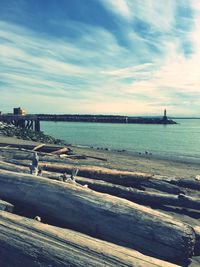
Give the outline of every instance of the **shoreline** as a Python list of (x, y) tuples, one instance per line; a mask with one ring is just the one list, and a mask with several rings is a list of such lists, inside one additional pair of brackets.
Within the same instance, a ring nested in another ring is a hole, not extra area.
[[(76, 145), (71, 145), (64, 143), (62, 144), (72, 149), (75, 154), (85, 156), (101, 158), (105, 159), (105, 161), (98, 160), (93, 158), (88, 159), (79, 159), (71, 161), (74, 165), (92, 165), (110, 168), (111, 169), (116, 169), (123, 170), (144, 172), (153, 174), (158, 175), (163, 175), (176, 177), (189, 178), (194, 178), (200, 174), (200, 164), (194, 160), (191, 160), (187, 162), (181, 158), (163, 157), (159, 155), (149, 155), (134, 153), (126, 151), (101, 149), (97, 149), (89, 147)], [(11, 143), (16, 142), (20, 144), (33, 144), (37, 145), (43, 143), (41, 142), (19, 139), (14, 137), (0, 136), (0, 143)], [(71, 159), (66, 158), (67, 162)]]
[[(144, 152), (136, 151), (130, 151), (122, 149), (113, 149), (90, 146), (70, 144), (63, 140), (58, 139), (46, 134), (43, 132), (35, 132), (31, 130), (17, 128), (11, 125), (0, 123), (0, 143), (16, 142), (21, 144), (32, 143), (36, 145), (41, 144), (52, 144), (70, 147), (76, 155), (82, 156), (79, 160), (73, 160), (72, 163), (79, 165), (93, 165), (116, 169), (133, 171), (146, 172), (158, 175), (185, 177), (189, 177), (194, 178), (200, 174), (200, 158), (190, 157), (186, 157), (183, 155), (175, 155), (156, 153), (149, 151)], [(98, 158), (102, 158), (105, 160), (98, 160)], [(92, 157), (89, 159), (86, 157), (85, 156)], [(66, 160), (70, 161), (70, 157)]]
[[(196, 157), (191, 155), (181, 155), (177, 154), (175, 155), (171, 153), (162, 151), (164, 152), (161, 153), (161, 152), (142, 151), (144, 152), (122, 149), (113, 149), (105, 147), (95, 147), (87, 145), (82, 145), (68, 144), (66, 143), (67, 146), (75, 147), (77, 148), (90, 149), (98, 151), (109, 151), (112, 153), (123, 153), (128, 155), (129, 156), (133, 156), (150, 159), (161, 160), (172, 161), (172, 160), (176, 162), (183, 163), (200, 164), (200, 157)], [(63, 142), (65, 143), (64, 139)], [(163, 154), (166, 153), (165, 155)]]

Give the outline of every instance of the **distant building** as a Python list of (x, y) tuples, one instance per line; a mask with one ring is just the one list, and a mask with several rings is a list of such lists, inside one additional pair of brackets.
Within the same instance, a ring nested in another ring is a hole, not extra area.
[(25, 110), (20, 108), (20, 107), (16, 108), (13, 108), (13, 114), (16, 115), (26, 115), (26, 111)]

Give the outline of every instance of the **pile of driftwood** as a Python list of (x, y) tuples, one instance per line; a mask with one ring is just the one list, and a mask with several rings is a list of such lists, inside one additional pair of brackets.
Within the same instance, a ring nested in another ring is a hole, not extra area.
[[(200, 218), (200, 199), (197, 194), (200, 187), (200, 180), (161, 176), (156, 176), (151, 174), (116, 170), (94, 166), (85, 166), (78, 163), (74, 164), (65, 157), (60, 157), (61, 154), (70, 152), (67, 148), (62, 148), (52, 151), (40, 151), (34, 148), (20, 148), (16, 147), (0, 147), (1, 158), (0, 165), (0, 210), (0, 260), (3, 266), (145, 266), (188, 266), (190, 258), (195, 255), (200, 255), (200, 224), (196, 218)], [(190, 224), (184, 222), (184, 217), (186, 213), (194, 214)], [(30, 174), (34, 164), (41, 171)], [(13, 211), (17, 215), (7, 213)], [(24, 217), (37, 218), (32, 220)]]

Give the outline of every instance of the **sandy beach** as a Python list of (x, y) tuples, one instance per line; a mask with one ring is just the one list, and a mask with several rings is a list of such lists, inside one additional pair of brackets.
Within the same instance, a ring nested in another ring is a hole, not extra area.
[[(200, 165), (195, 161), (178, 158), (174, 157), (170, 158), (169, 157), (161, 158), (157, 155), (153, 155), (142, 153), (129, 153), (126, 151), (110, 151), (106, 149), (97, 149), (79, 146), (73, 146), (65, 145), (72, 150), (75, 155), (79, 155), (79, 158), (74, 158), (66, 157), (65, 160), (67, 164), (71, 164), (83, 166), (87, 165), (90, 166), (96, 166), (105, 167), (110, 169), (114, 169), (127, 171), (148, 173), (152, 175), (159, 175), (166, 176), (172, 179), (175, 177), (178, 178), (190, 178), (195, 179), (196, 176), (200, 174)], [(200, 217), (199, 212), (195, 212), (195, 214), (189, 210), (183, 211), (185, 210), (180, 208), (162, 209), (156, 208), (156, 210), (163, 212), (187, 224), (194, 226), (200, 226), (200, 223), (198, 219)], [(1, 146), (5, 146), (11, 144), (28, 144), (36, 146), (42, 143), (37, 142), (19, 139), (12, 137), (0, 136), (0, 142)], [(200, 256), (193, 258), (192, 263), (188, 266), (192, 267), (200, 265)], [(195, 190), (195, 197), (199, 197), (200, 193)], [(191, 197), (191, 192), (194, 193), (187, 188), (187, 192)]]
[[(145, 155), (145, 153), (130, 153), (126, 151), (109, 151), (105, 149), (99, 149), (91, 148), (80, 146), (74, 146), (66, 145), (73, 150), (75, 154), (84, 155), (105, 159), (105, 161), (88, 158), (87, 159), (73, 160), (73, 162), (77, 164), (92, 165), (100, 166), (117, 169), (133, 171), (146, 172), (153, 174), (160, 175), (173, 176), (185, 178), (194, 178), (200, 174), (200, 164), (196, 160), (190, 159), (188, 160), (184, 158), (183, 159), (174, 156), (170, 158), (169, 156), (164, 158), (158, 155)], [(34, 144), (35, 146), (42, 143), (13, 138), (13, 137), (0, 136), (0, 143)]]

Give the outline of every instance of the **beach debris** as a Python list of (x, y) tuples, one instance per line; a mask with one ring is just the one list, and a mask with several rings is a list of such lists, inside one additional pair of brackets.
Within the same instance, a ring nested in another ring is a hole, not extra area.
[(77, 168), (75, 169), (73, 169), (71, 173), (71, 179), (75, 181), (75, 177), (76, 177), (79, 171), (79, 169)]
[[(126, 246), (137, 250), (145, 254), (152, 255), (157, 255), (158, 258), (174, 262), (186, 261), (192, 255), (195, 242), (195, 237), (193, 229), (189, 226), (165, 214), (132, 202), (106, 194), (98, 193), (92, 190), (86, 190), (80, 186), (73, 187), (65, 186), (60, 183), (42, 178), (35, 179), (35, 177), (30, 175), (0, 170), (0, 194), (2, 198), (12, 198), (14, 202), (25, 203), (29, 207), (34, 207), (45, 211), (46, 220), (53, 219), (59, 222), (63, 227), (69, 225), (86, 234), (89, 233), (100, 239), (108, 239), (117, 244), (126, 244)], [(26, 195), (21, 193), (26, 191)], [(92, 221), (87, 219), (92, 217)], [(98, 229), (93, 225), (98, 225)], [(158, 245), (161, 249), (158, 250)], [(59, 209), (57, 206), (59, 202)]]
[(39, 169), (31, 164), (30, 167), (30, 174), (37, 176), (39, 171)]
[(199, 181), (200, 181), (200, 175), (196, 175), (195, 179)]
[(39, 165), (39, 157), (37, 153), (38, 152), (34, 152), (31, 165), (30, 166), (30, 173), (37, 176), (39, 172), (38, 163)]
[(60, 176), (61, 180), (61, 181), (69, 183), (76, 184), (75, 178), (73, 177), (71, 177), (73, 176), (66, 173), (64, 173)]
[(62, 173), (64, 174), (60, 175), (61, 180), (64, 182), (66, 182), (68, 178), (69, 180), (70, 176), (66, 173)]
[(37, 153), (38, 152), (34, 152), (34, 155), (32, 159), (32, 165), (33, 167), (37, 167), (38, 169), (39, 157)]
[[(44, 181), (39, 176), (51, 179), (46, 182), (52, 184), (52, 190), (55, 184), (60, 184), (60, 188), (65, 187), (78, 192), (74, 196), (74, 201), (72, 204), (71, 192), (67, 191), (69, 195), (66, 200), (70, 203), (68, 207), (73, 206), (75, 211), (81, 212), (81, 205), (85, 207), (85, 197), (84, 193), (79, 192), (79, 188), (86, 192), (91, 192), (91, 201), (93, 201), (93, 192), (105, 193), (96, 201), (97, 211), (102, 205), (102, 199), (106, 194), (110, 199), (114, 201), (115, 196), (125, 201), (120, 209), (126, 209), (129, 202), (133, 204), (138, 203), (142, 210), (146, 208), (140, 204), (152, 207), (152, 209), (157, 209), (162, 210), (167, 213), (178, 219), (188, 223), (187, 219), (185, 220), (184, 216), (189, 214), (192, 218), (191, 223), (189, 222), (192, 226), (199, 225), (198, 221), (200, 208), (200, 200), (198, 190), (200, 190), (200, 180), (198, 177), (190, 178), (156, 175), (131, 171), (125, 171), (96, 166), (79, 164), (79, 161), (66, 163), (66, 159), (61, 159), (59, 156), (76, 158), (77, 155), (73, 155), (63, 154), (57, 155), (50, 152), (41, 152), (39, 148), (35, 150), (26, 150), (23, 148), (20, 149), (8, 146), (1, 148), (3, 159), (0, 163), (0, 169), (9, 170), (18, 173), (19, 181), (14, 188), (19, 187), (24, 192), (26, 192), (20, 201), (15, 198), (14, 203), (24, 203), (34, 207), (35, 211), (43, 216), (41, 211), (45, 209), (45, 219), (51, 221), (53, 215), (51, 209), (44, 207), (40, 210), (40, 203), (43, 202), (49, 203), (49, 199), (45, 193), (43, 198), (38, 198), (38, 205), (30, 204), (29, 195), (33, 199), (33, 194), (24, 188), (23, 177), (25, 173), (29, 173), (32, 167), (32, 174), (37, 174), (39, 178), (28, 175), (26, 181), (34, 179), (39, 181), (35, 188), (35, 194), (40, 195), (43, 189)], [(200, 255), (200, 229), (195, 234), (196, 238), (195, 249), (195, 255)], [(73, 224), (75, 228), (80, 231), (84, 228), (78, 220), (74, 222), (68, 221), (65, 222), (67, 226)], [(142, 234), (142, 239), (136, 242), (139, 247), (144, 254), (147, 246), (140, 245), (146, 241)], [(2, 195), (1, 188), (1, 177), (0, 179), (0, 197), (10, 200), (12, 195)], [(52, 192), (52, 203), (50, 204), (53, 210), (53, 197), (59, 200), (57, 190)], [(109, 212), (114, 210), (114, 214), (118, 217), (118, 209), (111, 205)], [(165, 240), (168, 230), (160, 232), (160, 236)], [(153, 237), (159, 226), (150, 233), (146, 233), (147, 236)], [(72, 185), (66, 186), (62, 183), (55, 182), (52, 180), (61, 180)], [(136, 220), (135, 227), (141, 227), (141, 221)], [(126, 240), (127, 231), (123, 229), (125, 237), (123, 243), (130, 242)], [(146, 220), (146, 226), (142, 226), (145, 233), (147, 225), (153, 227)], [(157, 239), (152, 246), (161, 246)], [(56, 225), (60, 218), (58, 213), (55, 218)], [(9, 194), (11, 184), (5, 186)], [(91, 205), (88, 209), (96, 209)], [(41, 222), (41, 218), (37, 220), (35, 215), (34, 219)], [(95, 238), (100, 233), (94, 233)], [(17, 194), (13, 188), (13, 195)], [(83, 218), (86, 224), (89, 222)], [(99, 230), (99, 224), (96, 220), (96, 222)], [(133, 236), (138, 238), (137, 233)], [(97, 237), (102, 238), (105, 234)], [(169, 260), (175, 262), (174, 258)], [(63, 211), (63, 206), (61, 203), (61, 208)], [(73, 213), (70, 211), (69, 217)], [(106, 234), (110, 237), (110, 232)], [(115, 231), (121, 231), (121, 228)], [(75, 201), (78, 197), (78, 202)], [(64, 214), (66, 212), (64, 207)], [(112, 241), (116, 239), (111, 238)], [(190, 188), (189, 190), (184, 188)]]
[(36, 146), (31, 150), (35, 151), (40, 149), (44, 147), (46, 145), (44, 144), (40, 144)]
[[(42, 154), (45, 153), (49, 155), (59, 155), (58, 151), (60, 151), (60, 154), (72, 154), (73, 150), (72, 149), (62, 145), (49, 144), (45, 144), (43, 143), (38, 145), (36, 142), (36, 145), (31, 143), (23, 143), (21, 139), (21, 142), (0, 142), (0, 147), (6, 148), (6, 147), (19, 149), (20, 150), (24, 150), (32, 152), (37, 152)], [(56, 152), (58, 153), (53, 153)]]
[[(177, 194), (181, 193), (179, 186), (169, 183), (160, 179), (155, 179), (153, 175), (148, 173), (136, 172), (125, 171), (96, 166), (89, 166), (79, 165), (79, 176), (91, 178), (106, 181), (108, 182), (125, 186), (134, 187), (140, 189), (147, 187), (155, 189), (161, 191), (173, 194)], [(56, 172), (66, 172), (68, 173), (74, 169), (74, 165), (72, 164), (51, 163), (47, 162), (41, 162), (41, 166), (42, 166), (44, 170)]]
[(42, 176), (42, 168), (39, 168), (38, 172), (38, 176)]
[(35, 220), (39, 222), (41, 222), (41, 217), (39, 216), (35, 216), (34, 219)]
[(1, 266), (23, 267), (26, 266), (44, 266), (48, 267), (63, 266), (61, 267), (77, 266), (82, 267), (91, 266), (106, 267), (104, 266), (114, 267), (119, 266), (128, 267), (132, 266), (137, 267), (180, 267), (180, 266), (142, 254), (135, 250), (116, 245), (110, 242), (102, 241), (81, 233), (67, 229), (63, 229), (46, 224), (33, 222), (26, 218), (16, 215), (0, 211), (0, 232), (1, 254), (0, 260)]
[(59, 148), (59, 149), (52, 152), (50, 153), (57, 155), (63, 154), (67, 152), (71, 152), (72, 150), (66, 147), (61, 147), (63, 148)]
[(15, 206), (10, 203), (5, 201), (4, 201), (0, 199), (0, 210), (6, 211), (9, 212), (13, 212), (14, 207)]

